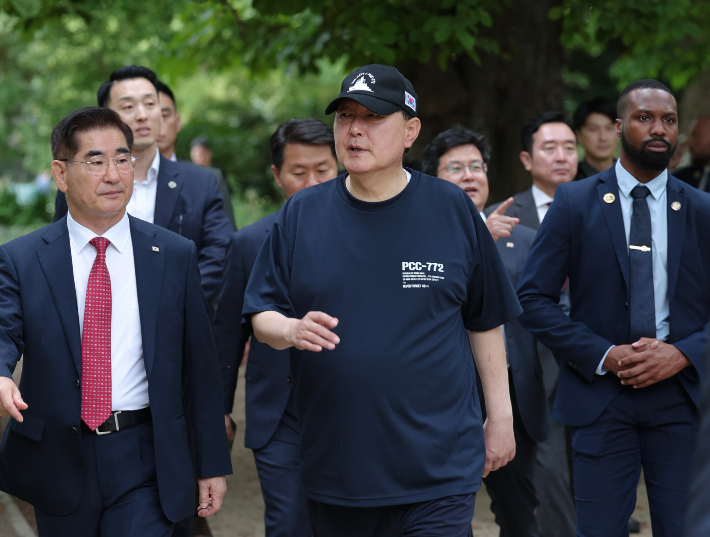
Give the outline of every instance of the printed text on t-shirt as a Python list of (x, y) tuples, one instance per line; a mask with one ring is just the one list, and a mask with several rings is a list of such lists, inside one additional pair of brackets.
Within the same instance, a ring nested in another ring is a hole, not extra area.
[(434, 282), (444, 280), (444, 276), (438, 274), (444, 272), (444, 265), (440, 263), (430, 262), (402, 262), (402, 266), (403, 288), (427, 288), (431, 285), (423, 282)]

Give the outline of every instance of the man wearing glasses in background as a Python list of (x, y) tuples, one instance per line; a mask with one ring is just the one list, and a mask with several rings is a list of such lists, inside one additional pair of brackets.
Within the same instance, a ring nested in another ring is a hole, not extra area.
[[(536, 494), (534, 478), (537, 444), (546, 440), (550, 432), (550, 414), (541, 377), (541, 368), (535, 340), (520, 324), (516, 318), (504, 324), (504, 336), (508, 366), (508, 375), (513, 415), (513, 425), (516, 447), (516, 456), (509, 464), (483, 478), (491, 501), (491, 506), (502, 537), (540, 537), (534, 511), (539, 504)], [(483, 135), (464, 128), (452, 128), (437, 135), (423, 151), (422, 171), (428, 175), (437, 176), (461, 187), (469, 196), (479, 211), (496, 243), (497, 248), (512, 284), (517, 287), (518, 278), (536, 234), (534, 230), (518, 224), (519, 219), (504, 214), (514, 199), (508, 199), (487, 217), (482, 212), (489, 195), (487, 164), (492, 153)], [(478, 391), (484, 420), (486, 407), (479, 381)]]

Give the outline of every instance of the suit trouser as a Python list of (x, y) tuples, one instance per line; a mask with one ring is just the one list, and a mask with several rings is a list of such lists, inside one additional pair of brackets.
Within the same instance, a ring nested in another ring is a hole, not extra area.
[(698, 426), (697, 409), (676, 376), (640, 390), (625, 386), (595, 421), (590, 425), (572, 428), (572, 441), (574, 456), (575, 495), (578, 519), (577, 535), (581, 537), (628, 537), (628, 519), (634, 510), (640, 473), (643, 468), (650, 509), (654, 537), (682, 537), (690, 479), (690, 472)]
[(315, 537), (472, 537), (471, 521), (474, 513), (476, 493), (465, 495), (456, 495), (410, 504), (375, 507), (353, 507), (328, 504), (308, 499), (307, 502)]
[(505, 466), (491, 473), (483, 480), (491, 500), (491, 509), (494, 513), (496, 522), (500, 528), (500, 537), (540, 537), (535, 514), (535, 510), (539, 503), (537, 499), (534, 479), (537, 445), (528, 434), (523, 425), (518, 408), (512, 376), (510, 376), (509, 384), (513, 414), (513, 424), (516, 446), (516, 453), (514, 459)]
[(35, 509), (39, 537), (170, 537), (174, 525), (164, 515), (158, 494), (153, 433), (153, 426), (150, 421), (142, 424), (100, 436), (82, 429), (85, 479), (83, 492), (79, 505), (73, 513), (63, 516), (49, 514), (39, 509)]
[(297, 419), (295, 413), (295, 404), (292, 393), (276, 430), (266, 445), (253, 451), (265, 506), (264, 520), (266, 537), (308, 537), (312, 535), (306, 502), (303, 492), (300, 469), (300, 446)]
[[(536, 516), (541, 537), (574, 537), (577, 522), (572, 489), (572, 480), (570, 469), (570, 450), (567, 431), (567, 427), (551, 420), (551, 431), (547, 440), (537, 444), (537, 459), (535, 473), (535, 484), (539, 505)], [(559, 367), (551, 351), (538, 344), (538, 352), (542, 369), (546, 395), (551, 409), (553, 405), (559, 372)]]

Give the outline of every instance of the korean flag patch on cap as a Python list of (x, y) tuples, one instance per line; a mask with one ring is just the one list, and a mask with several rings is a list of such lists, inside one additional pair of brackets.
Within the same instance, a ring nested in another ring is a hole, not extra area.
[(405, 104), (414, 111), (416, 112), (416, 100), (412, 95), (405, 91)]

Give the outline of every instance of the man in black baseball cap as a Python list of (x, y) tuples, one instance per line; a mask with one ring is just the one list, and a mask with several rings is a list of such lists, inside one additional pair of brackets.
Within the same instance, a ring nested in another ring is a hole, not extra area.
[(373, 112), (385, 116), (392, 114), (402, 109), (411, 117), (417, 117), (417, 96), (410, 81), (403, 76), (397, 69), (385, 65), (372, 64), (355, 70), (346, 77), (341, 86), (341, 94), (329, 104), (325, 113), (329, 115), (337, 110), (339, 103), (346, 99), (350, 99), (361, 104)]
[[(370, 64), (349, 74), (327, 112), (335, 112), (334, 131), (336, 154), (346, 173), (331, 181), (295, 193), (282, 208), (258, 256), (245, 294), (243, 314), (259, 341), (278, 349), (291, 348), (291, 381), (299, 420), (301, 478), (315, 537), (343, 537), (421, 535), (470, 536), (476, 493), (484, 476), (511, 460), (515, 451), (505, 355), (500, 325), (520, 314), (521, 309), (493, 241), (471, 199), (456, 185), (402, 167), (403, 153), (414, 144), (420, 130), (417, 96), (410, 82), (392, 67)], [(488, 419), (483, 425), (477, 396), (473, 352), (484, 390)]]

